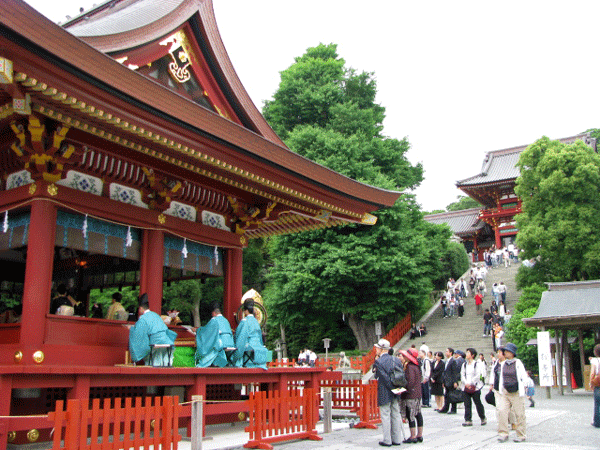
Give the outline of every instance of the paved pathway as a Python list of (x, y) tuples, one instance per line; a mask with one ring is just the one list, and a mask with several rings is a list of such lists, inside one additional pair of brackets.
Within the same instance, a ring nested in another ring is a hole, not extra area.
[[(553, 391), (551, 399), (545, 399), (545, 392), (537, 392), (535, 408), (526, 408), (527, 424), (527, 441), (522, 443), (512, 443), (513, 434), (507, 443), (497, 443), (497, 425), (495, 409), (489, 405), (485, 405), (488, 424), (484, 427), (477, 424), (469, 428), (462, 427), (463, 417), (461, 408), (456, 415), (441, 415), (430, 409), (424, 409), (424, 442), (419, 444), (404, 444), (399, 447), (448, 450), (468, 449), (511, 450), (517, 449), (526, 450), (591, 450), (600, 448), (600, 430), (591, 426), (593, 394), (579, 389), (572, 394), (558, 395), (558, 391)], [(376, 430), (352, 429), (346, 424), (337, 424), (338, 430), (328, 434), (320, 434), (324, 439), (320, 441), (297, 441), (275, 444), (275, 450), (302, 450), (306, 449), (349, 450), (382, 448), (377, 444), (382, 437), (381, 428)], [(228, 425), (221, 428), (208, 428), (207, 433), (212, 435), (214, 439), (203, 441), (203, 450), (224, 449), (240, 449), (247, 440), (247, 436), (239, 425), (235, 426)], [(181, 450), (190, 450), (190, 442), (183, 441), (179, 446)]]

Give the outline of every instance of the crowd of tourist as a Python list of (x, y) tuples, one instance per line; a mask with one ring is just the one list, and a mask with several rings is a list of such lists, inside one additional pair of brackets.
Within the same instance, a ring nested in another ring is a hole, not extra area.
[[(482, 397), (490, 404), (495, 406), (498, 420), (498, 441), (503, 442), (508, 440), (510, 430), (515, 430), (514, 442), (526, 441), (525, 400), (529, 400), (529, 407), (535, 407), (532, 376), (517, 357), (517, 347), (512, 342), (499, 346), (498, 350), (490, 355), (490, 363), (474, 348), (468, 347), (464, 351), (447, 347), (444, 352), (432, 352), (425, 343), (417, 350), (414, 345), (406, 350), (399, 350), (395, 355), (388, 340), (381, 339), (374, 345), (377, 355), (373, 370), (378, 383), (378, 404), (382, 421), (383, 439), (379, 444), (385, 446), (423, 442), (423, 416), (421, 408), (431, 408), (431, 396), (435, 401), (435, 411), (442, 414), (457, 414), (457, 405), (464, 402), (464, 427), (473, 427), (473, 404), (482, 427), (488, 423)], [(398, 366), (404, 370), (405, 377), (403, 386), (396, 385)], [(408, 423), (410, 436), (402, 441), (402, 420)]]

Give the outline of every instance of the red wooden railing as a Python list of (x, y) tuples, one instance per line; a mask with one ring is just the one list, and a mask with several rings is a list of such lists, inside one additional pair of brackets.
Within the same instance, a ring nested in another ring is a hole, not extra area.
[[(340, 381), (336, 380), (320, 380), (320, 388), (330, 388), (332, 393), (332, 408), (337, 409), (345, 409), (357, 413), (359, 405), (358, 400), (360, 396), (360, 392), (362, 380), (344, 380)], [(319, 396), (320, 400), (320, 405), (323, 406), (322, 389)]]
[[(179, 413), (181, 408), (176, 397), (156, 397), (152, 405), (152, 398), (137, 397), (133, 406), (131, 398), (126, 398), (123, 406), (120, 398), (114, 398), (115, 407), (111, 408), (111, 399), (106, 398), (101, 409), (99, 399), (93, 399), (91, 410), (88, 406), (88, 400), (71, 399), (67, 401), (67, 408), (63, 410), (64, 401), (60, 400), (56, 402), (56, 411), (48, 413), (48, 419), (54, 423), (53, 450), (80, 450), (147, 449), (151, 446), (155, 449), (159, 448), (177, 450), (177, 445), (181, 438), (178, 431)], [(64, 446), (60, 445), (64, 439)]]
[[(411, 314), (409, 311), (406, 316), (393, 327), (383, 338), (390, 342), (392, 346), (396, 344), (404, 335), (410, 331), (412, 324), (411, 319)], [(376, 353), (373, 347), (363, 358), (363, 365), (362, 369), (364, 374), (370, 369), (374, 362)]]
[[(384, 336), (393, 346), (407, 333), (410, 331), (412, 323), (411, 313), (410, 312), (400, 321)], [(361, 370), (364, 375), (373, 365), (375, 358), (375, 351), (373, 347), (364, 357), (359, 357), (349, 358), (352, 369)], [(340, 360), (336, 358), (319, 358), (314, 365), (317, 367), (331, 367), (335, 370), (338, 366)], [(268, 368), (285, 367), (296, 367), (296, 359), (292, 359), (285, 361), (278, 359), (267, 363)]]
[(376, 429), (381, 420), (377, 403), (377, 380), (372, 380), (367, 384), (361, 384), (360, 387), (358, 402), (358, 414), (361, 421), (353, 427), (357, 428), (365, 428)]
[(258, 391), (250, 394), (247, 404), (249, 412), (249, 425), (244, 429), (250, 434), (248, 443), (243, 446), (247, 448), (274, 449), (270, 443), (299, 439), (322, 440), (316, 430), (316, 424), (318, 420), (318, 411), (317, 396), (314, 388), (306, 388), (302, 390), (292, 389), (281, 394), (277, 391)]

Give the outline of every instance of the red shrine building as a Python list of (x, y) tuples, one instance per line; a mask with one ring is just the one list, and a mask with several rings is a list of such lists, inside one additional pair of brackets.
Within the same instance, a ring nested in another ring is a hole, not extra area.
[[(519, 175), (519, 171), (516, 165), (522, 152), (527, 148), (529, 144), (523, 146), (487, 152), (483, 163), (481, 173), (456, 183), (457, 187), (470, 197), (483, 205), (483, 209), (479, 210), (477, 214), (473, 214), (475, 210), (470, 210), (428, 215), (424, 219), (436, 223), (447, 222), (453, 231), (463, 242), (469, 252), (474, 250), (481, 260), (483, 251), (492, 247), (501, 248), (513, 242), (518, 232), (514, 216), (521, 212), (521, 202), (514, 192), (516, 180)], [(567, 145), (580, 139), (596, 151), (596, 143), (589, 133), (558, 139)]]
[[(356, 223), (374, 225), (376, 209), (393, 205), (401, 194), (361, 184), (291, 152), (266, 123), (239, 81), (220, 38), (210, 0), (110, 0), (76, 17), (61, 27), (51, 22), (20, 0), (0, 1), (0, 197), (0, 256), (2, 293), (23, 299), (21, 323), (0, 324), (0, 416), (43, 414), (52, 409), (56, 399), (153, 394), (167, 388), (181, 389), (186, 400), (195, 395), (223, 399), (240, 398), (236, 386), (251, 381), (275, 389), (287, 389), (288, 383), (302, 380), (309, 384), (317, 382), (324, 369), (239, 369), (151, 368), (123, 366), (129, 333), (122, 321), (51, 315), (50, 302), (56, 285), (65, 283), (86, 308), (90, 289), (130, 285), (149, 295), (150, 309), (160, 313), (163, 281), (190, 278), (222, 277), (224, 288), (224, 314), (232, 323), (242, 295), (242, 252), (250, 239)], [(40, 419), (0, 419), (0, 450), (9, 442), (21, 443), (28, 429), (39, 429), (42, 440), (48, 424)], [(205, 406), (208, 422), (240, 413), (239, 403)], [(183, 340), (187, 330), (174, 326)]]

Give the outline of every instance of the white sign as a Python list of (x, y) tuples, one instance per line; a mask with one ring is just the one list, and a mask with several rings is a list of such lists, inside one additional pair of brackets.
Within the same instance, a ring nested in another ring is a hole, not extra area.
[(551, 354), (550, 343), (550, 337), (549, 332), (545, 331), (537, 332), (538, 363), (539, 365), (539, 380), (540, 386), (553, 386), (553, 371)]
[(382, 322), (380, 321), (376, 321), (375, 324), (375, 333), (378, 337), (382, 335)]

